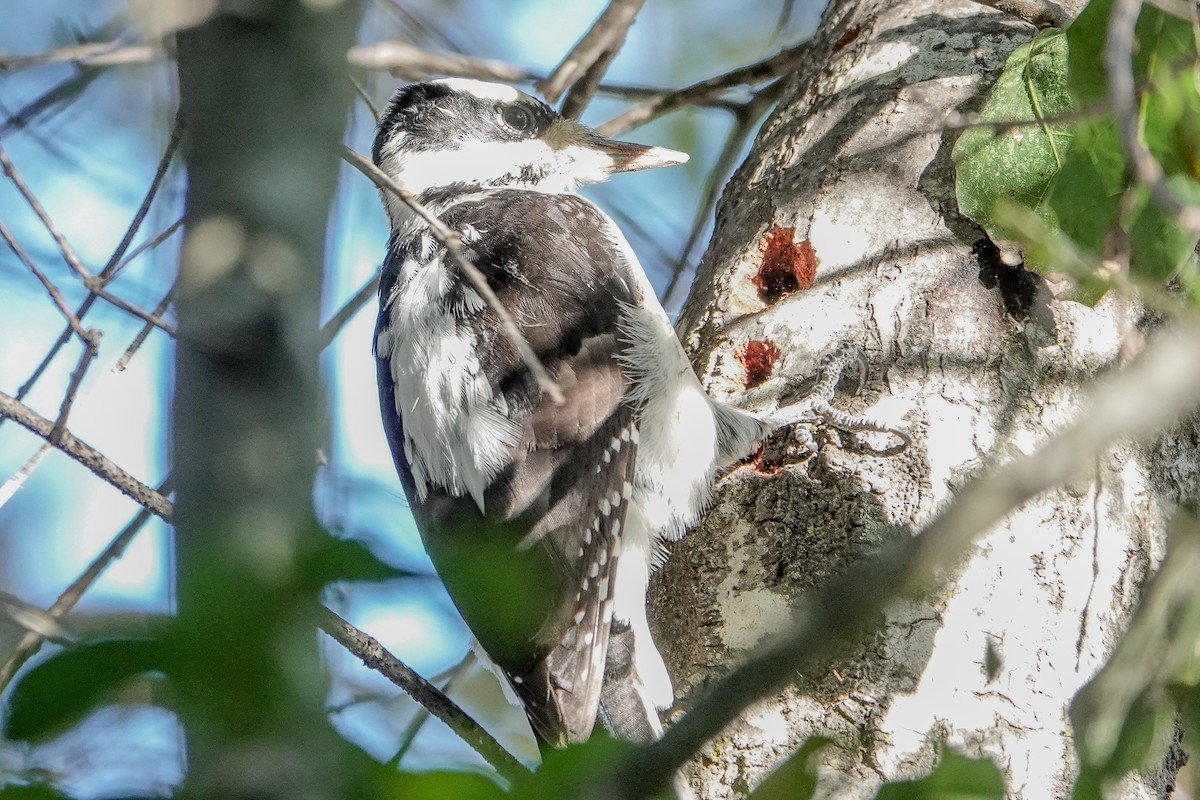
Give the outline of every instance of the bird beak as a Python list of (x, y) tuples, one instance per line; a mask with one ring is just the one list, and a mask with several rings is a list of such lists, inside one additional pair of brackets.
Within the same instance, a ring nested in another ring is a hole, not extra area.
[(589, 147), (609, 157), (612, 163), (603, 170), (608, 174), (648, 169), (685, 163), (689, 160), (688, 154), (661, 147), (640, 145), (597, 136), (588, 143)]

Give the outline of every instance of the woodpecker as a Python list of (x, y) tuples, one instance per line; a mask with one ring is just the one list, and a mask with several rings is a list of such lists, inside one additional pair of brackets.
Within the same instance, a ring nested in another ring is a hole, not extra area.
[(382, 417), (398, 472), (430, 558), (472, 633), (519, 698), (541, 744), (557, 747), (589, 738), (597, 719), (617, 738), (646, 743), (663, 733), (658, 712), (674, 703), (671, 683), (646, 621), (646, 586), (662, 541), (678, 538), (706, 506), (717, 470), (748, 454), (781, 418), (757, 416), (708, 398), (633, 251), (615, 222), (576, 190), (617, 173), (683, 163), (686, 154), (608, 139), (511, 87), (463, 78), (409, 84), (394, 95), (380, 121), (373, 147), (373, 161), (460, 236), (462, 252), (486, 278), (566, 398), (558, 405), (542, 392), (491, 308), (480, 298), (427, 225), (390, 191), (380, 192), (392, 229), (382, 274), (375, 344)]

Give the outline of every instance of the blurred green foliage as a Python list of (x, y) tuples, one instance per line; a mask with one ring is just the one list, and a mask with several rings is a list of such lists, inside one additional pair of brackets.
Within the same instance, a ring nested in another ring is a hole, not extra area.
[[(1127, 259), (1130, 278), (1138, 286), (1157, 287), (1178, 276), (1184, 284), (1195, 283), (1197, 235), (1182, 229), (1173, 215), (1163, 210), (1130, 175), (1116, 123), (1107, 108), (1108, 79), (1103, 60), (1112, 0), (1093, 0), (1066, 30), (1046, 30), (1012, 53), (980, 112), (981, 124), (964, 131), (954, 149), (959, 207), (995, 240), (1016, 240), (1023, 246), (1026, 265), (1038, 271), (1064, 273), (1075, 279), (1074, 299), (1094, 305), (1112, 285)], [(1191, 24), (1146, 4), (1138, 20), (1132, 73), (1140, 92), (1138, 119), (1141, 139), (1163, 169), (1167, 183), (1182, 202), (1200, 204), (1200, 102), (1194, 69), (1198, 46)]]

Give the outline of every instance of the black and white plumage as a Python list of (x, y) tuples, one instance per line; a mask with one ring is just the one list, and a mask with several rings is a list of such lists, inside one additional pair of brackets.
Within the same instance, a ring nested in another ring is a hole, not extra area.
[(372, 155), (376, 163), (461, 235), (465, 256), (483, 273), (567, 398), (561, 406), (544, 397), (490, 308), (477, 295), (427, 227), (389, 192), (382, 194), (393, 230), (383, 273), (375, 344), (382, 412), (390, 445), (427, 550), (455, 603), (487, 655), (503, 670), (541, 740), (556, 746), (588, 738), (598, 718), (618, 737), (641, 742), (662, 735), (657, 711), (673, 703), (671, 684), (645, 618), (646, 586), (659, 539), (679, 536), (705, 506), (717, 467), (744, 456), (775, 424), (713, 401), (705, 394), (627, 241), (610, 217), (574, 190), (618, 172), (682, 162), (683, 154), (608, 140), (510, 87), (458, 79), (408, 85), (394, 96), (380, 124)]

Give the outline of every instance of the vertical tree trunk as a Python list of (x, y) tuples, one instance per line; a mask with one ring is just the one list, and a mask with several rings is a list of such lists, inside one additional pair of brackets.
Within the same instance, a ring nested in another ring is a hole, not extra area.
[(178, 36), (178, 62), (188, 170), (187, 229), (178, 300), (179, 340), (172, 432), (177, 485), (178, 613), (173, 633), (174, 678), (187, 735), (187, 796), (278, 798), (351, 796), (351, 748), (331, 731), (322, 708), (324, 682), (317, 651), (317, 596), (322, 582), (313, 559), (323, 535), (314, 519), (311, 498), (319, 431), (318, 316), (326, 216), (338, 173), (338, 152), (351, 94), (344, 70), (344, 54), (354, 40), (359, 4), (259, 1), (222, 4), (224, 10)]
[[(901, 456), (879, 456), (884, 437), (827, 433), (815, 458), (790, 460), (780, 447), (727, 475), (703, 523), (674, 548), (653, 589), (657, 631), (684, 706), (702, 695), (705, 682), (786, 623), (806, 591), (893, 538), (911, 536), (982, 467), (1036, 447), (1077, 416), (1086, 383), (1118, 361), (1122, 332), (1137, 322), (1135, 311), (1111, 297), (1094, 309), (1054, 299), (1043, 279), (999, 263), (981, 231), (957, 211), (949, 153), (957, 134), (944, 131), (949, 113), (974, 110), (1009, 53), (1034, 33), (1031, 26), (964, 0), (833, 0), (809, 53), (722, 199), (716, 231), (678, 328), (711, 392), (749, 407), (765, 406), (816, 370), (819, 357), (841, 343), (862, 347), (871, 363), (865, 392), (857, 398), (839, 397), (838, 406), (907, 427), (914, 442)], [(835, 739), (823, 756), (821, 797), (872, 798), (880, 782), (927, 773), (939, 744), (998, 762), (1012, 797), (1067, 797), (1076, 766), (1066, 707), (1103, 662), (1165, 548), (1165, 520), (1178, 497), (1195, 497), (1195, 474), (1169, 465), (1196, 462), (1196, 432), (1188, 427), (1161, 449), (1115, 446), (1083, 478), (1028, 503), (982, 539), (943, 593), (896, 598), (865, 645), (846, 652), (820, 674), (801, 674), (790, 688), (751, 708), (693, 765), (701, 797), (737, 797), (813, 733)], [(1171, 762), (1159, 771), (1127, 779), (1121, 798), (1162, 798), (1175, 772)]]

